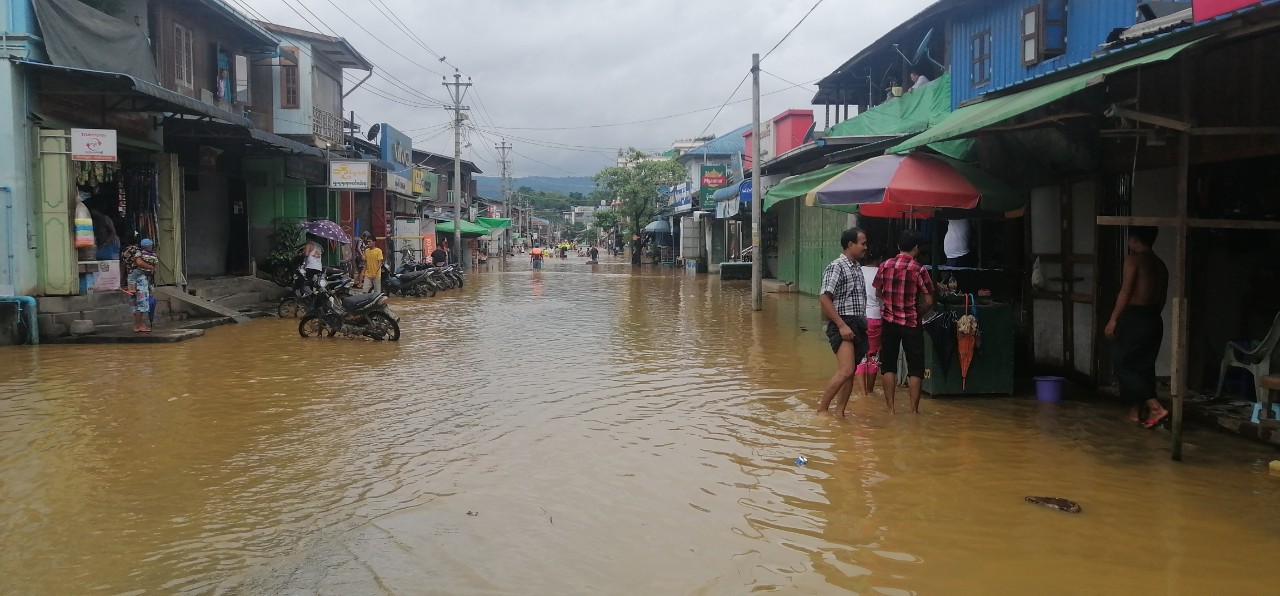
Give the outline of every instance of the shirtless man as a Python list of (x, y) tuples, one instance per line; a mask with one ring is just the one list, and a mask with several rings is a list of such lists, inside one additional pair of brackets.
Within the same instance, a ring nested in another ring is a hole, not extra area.
[(1132, 403), (1127, 419), (1137, 423), (1140, 419), (1142, 405), (1147, 407), (1147, 415), (1141, 424), (1146, 428), (1152, 428), (1164, 422), (1170, 413), (1156, 398), (1155, 361), (1158, 355), (1163, 335), (1164, 325), (1161, 314), (1163, 310), (1168, 286), (1168, 271), (1161, 259), (1151, 249), (1159, 229), (1147, 226), (1130, 226), (1127, 241), (1129, 253), (1124, 262), (1122, 282), (1111, 317), (1105, 328), (1105, 335), (1114, 342), (1113, 357), (1113, 372), (1119, 385), (1120, 399)]

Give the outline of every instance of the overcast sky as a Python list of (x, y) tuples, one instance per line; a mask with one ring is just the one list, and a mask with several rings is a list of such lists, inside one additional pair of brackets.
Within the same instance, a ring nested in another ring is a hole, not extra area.
[[(723, 134), (751, 121), (750, 79), (713, 121), (712, 117), (749, 70), (752, 52), (766, 53), (814, 6), (814, 0), (481, 0), (443, 2), (436, 0), (227, 0), (243, 12), (281, 24), (343, 36), (376, 66), (377, 74), (346, 100), (362, 124), (384, 121), (414, 137), (415, 148), (452, 155), (453, 146), (447, 110), (432, 106), (449, 99), (440, 74), (452, 75), (455, 66), (474, 83), (463, 103), (472, 109), (465, 155), (489, 175), (499, 175), (495, 147), (504, 137), (512, 146), (513, 175), (588, 176), (613, 163), (618, 147), (634, 146), (649, 151), (666, 150), (675, 139)], [(792, 108), (809, 108), (815, 81), (934, 0), (825, 0), (762, 64), (762, 119)], [(641, 124), (580, 128), (658, 118)], [(400, 29), (407, 26), (420, 40), (415, 40)], [(362, 78), (364, 73), (349, 73), (348, 79)], [(663, 117), (703, 109), (684, 116)], [(814, 110), (821, 126), (822, 111)]]

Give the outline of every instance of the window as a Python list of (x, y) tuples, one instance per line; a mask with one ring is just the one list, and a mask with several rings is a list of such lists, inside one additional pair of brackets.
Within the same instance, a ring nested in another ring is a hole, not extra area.
[(1040, 26), (1041, 20), (1041, 8), (1038, 4), (1023, 10), (1021, 22), (1021, 57), (1023, 66), (1032, 66), (1040, 61), (1041, 50), (1040, 46), (1041, 36)]
[(248, 58), (243, 55), (236, 55), (234, 62), (234, 76), (235, 80), (234, 95), (234, 101), (242, 103), (250, 103), (251, 99), (250, 86), (250, 67)]
[(175, 83), (178, 87), (189, 90), (194, 90), (194, 63), (193, 40), (191, 31), (181, 25), (174, 23), (174, 41), (173, 50), (175, 71)]
[(990, 82), (992, 74), (992, 60), (991, 56), (992, 42), (992, 34), (990, 30), (985, 30), (972, 37), (970, 50), (971, 62), (970, 83), (974, 86), (979, 86)]
[(298, 109), (300, 105), (300, 78), (298, 62), (298, 48), (282, 48), (280, 60), (281, 68), (281, 109)]
[(1021, 58), (1023, 66), (1030, 66), (1065, 53), (1066, 35), (1066, 0), (1046, 0), (1025, 9), (1022, 14), (1021, 27)]

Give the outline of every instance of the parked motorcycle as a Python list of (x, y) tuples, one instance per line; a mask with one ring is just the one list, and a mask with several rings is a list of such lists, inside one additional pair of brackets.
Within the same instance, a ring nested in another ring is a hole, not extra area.
[(382, 287), (388, 294), (415, 297), (427, 296), (434, 297), (440, 288), (429, 270), (405, 270), (402, 266), (402, 271), (398, 273), (392, 273), (389, 267), (384, 263), (382, 274)]
[(375, 340), (397, 341), (400, 337), (399, 318), (387, 306), (387, 296), (383, 293), (356, 294), (340, 298), (337, 292), (351, 284), (350, 280), (342, 281), (332, 288), (327, 281), (320, 280), (318, 291), (323, 297), (317, 309), (303, 316), (299, 323), (298, 331), (301, 337), (332, 337), (339, 333), (349, 337), (368, 337)]
[[(323, 302), (323, 296), (318, 290), (318, 286), (308, 278), (306, 271), (300, 264), (294, 270), (290, 285), (293, 291), (292, 295), (282, 298), (277, 307), (277, 315), (281, 318), (296, 318), (313, 311)], [(324, 272), (324, 279), (333, 289), (339, 287), (339, 282), (350, 279), (345, 270), (331, 267)], [(350, 288), (352, 284), (344, 284), (337, 290), (340, 297), (350, 295)]]

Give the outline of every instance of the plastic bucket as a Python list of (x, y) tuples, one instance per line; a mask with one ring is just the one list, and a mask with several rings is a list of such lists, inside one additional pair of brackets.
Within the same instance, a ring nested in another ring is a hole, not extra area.
[(1057, 403), (1061, 401), (1066, 378), (1055, 376), (1040, 376), (1034, 378), (1037, 400), (1042, 402), (1053, 403)]

